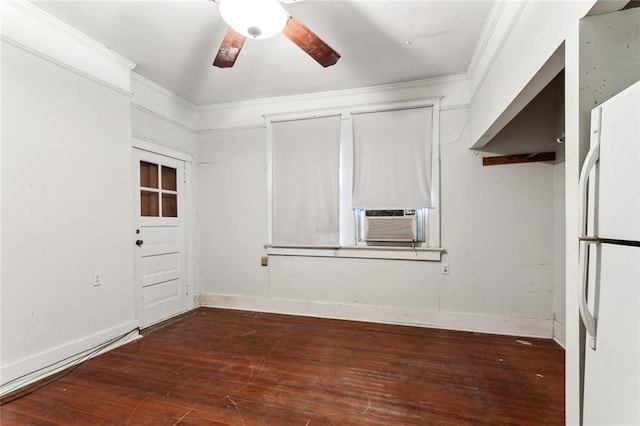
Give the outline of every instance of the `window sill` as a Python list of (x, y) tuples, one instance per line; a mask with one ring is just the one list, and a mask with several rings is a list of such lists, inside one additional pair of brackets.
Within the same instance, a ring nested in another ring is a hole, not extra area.
[(403, 248), (381, 247), (357, 247), (353, 246), (335, 247), (276, 247), (269, 245), (264, 245), (267, 250), (267, 255), (278, 256), (324, 257), (333, 258), (351, 258), (374, 259), (399, 260), (424, 261), (441, 261), (441, 256), (444, 248)]

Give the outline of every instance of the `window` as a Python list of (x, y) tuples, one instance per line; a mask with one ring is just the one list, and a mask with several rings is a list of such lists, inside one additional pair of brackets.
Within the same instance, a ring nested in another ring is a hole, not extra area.
[[(438, 132), (439, 102), (435, 99), (339, 110), (336, 115), (308, 118), (284, 114), (268, 117), (268, 227), (268, 254), (315, 255), (353, 257), (387, 257), (385, 250), (412, 251), (412, 260), (440, 260), (439, 217), (439, 159)], [(417, 256), (417, 251), (438, 253), (433, 255)], [(293, 252), (282, 248), (301, 249)]]
[(272, 124), (272, 199), (273, 207), (272, 244), (280, 246), (322, 246), (337, 247), (339, 243), (339, 206), (338, 202), (339, 176), (340, 116), (277, 122)]
[(432, 107), (400, 109), (353, 114), (353, 189), (352, 206), (356, 211), (358, 235), (357, 242), (369, 245), (412, 245), (425, 242), (424, 226), (428, 208), (432, 207), (431, 196), (431, 149)]

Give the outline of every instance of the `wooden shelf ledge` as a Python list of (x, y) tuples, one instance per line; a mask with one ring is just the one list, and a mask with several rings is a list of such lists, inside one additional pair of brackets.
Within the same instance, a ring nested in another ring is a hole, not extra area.
[(551, 161), (555, 161), (555, 152), (544, 152), (533, 156), (530, 154), (519, 154), (513, 155), (497, 156), (483, 157), (483, 166), (499, 165), (521, 163), (542, 162)]

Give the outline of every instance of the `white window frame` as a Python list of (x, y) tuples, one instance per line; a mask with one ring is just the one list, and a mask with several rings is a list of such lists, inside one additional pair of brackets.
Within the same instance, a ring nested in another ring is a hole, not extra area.
[[(390, 259), (396, 259), (430, 261), (440, 261), (442, 252), (440, 233), (441, 214), (440, 209), (440, 98), (423, 98), (397, 102), (357, 105), (310, 111), (265, 115), (266, 127), (266, 152), (267, 210), (267, 242), (265, 246), (269, 255)], [(353, 184), (353, 139), (352, 114), (416, 108), (432, 107), (432, 186), (433, 208), (429, 209), (425, 233), (426, 242), (412, 247), (381, 247), (358, 245), (356, 234), (356, 214), (351, 206), (351, 191)], [(316, 248), (300, 247), (282, 248), (272, 247), (272, 190), (273, 186), (272, 171), (273, 158), (272, 121), (309, 119), (329, 116), (341, 114), (340, 169), (340, 198), (339, 247)]]

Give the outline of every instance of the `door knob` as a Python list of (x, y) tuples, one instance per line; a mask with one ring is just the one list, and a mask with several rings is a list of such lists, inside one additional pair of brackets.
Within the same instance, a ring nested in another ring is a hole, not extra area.
[(135, 244), (140, 247), (141, 246), (143, 245), (144, 241), (139, 239), (137, 240), (136, 240)]

